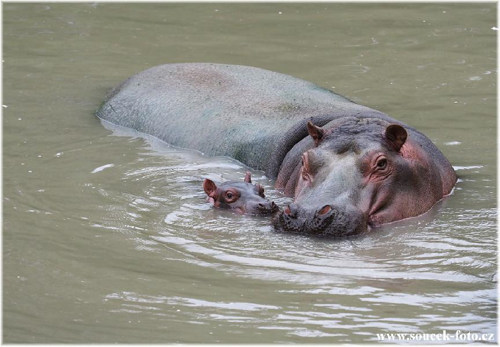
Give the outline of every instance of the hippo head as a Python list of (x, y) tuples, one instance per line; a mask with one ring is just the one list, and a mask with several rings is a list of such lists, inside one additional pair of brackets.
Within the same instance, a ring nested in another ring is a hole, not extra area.
[(326, 130), (316, 126), (311, 121), (307, 124), (309, 136), (305, 140), (309, 143), (297, 164), (293, 181), (295, 201), (273, 218), (274, 228), (278, 231), (339, 237), (362, 233), (382, 224), (421, 214), (425, 212), (444, 195), (438, 170), (417, 142), (410, 137), (404, 126), (373, 118), (350, 118), (342, 121), (338, 121)]
[(208, 179), (204, 179), (203, 187), (208, 199), (216, 208), (230, 209), (242, 214), (262, 215), (271, 214), (279, 211), (278, 207), (274, 202), (270, 202), (265, 199), (264, 188), (259, 184), (252, 184), (250, 171), (245, 174), (244, 182), (236, 182), (232, 181), (223, 183), (218, 186), (212, 181)]

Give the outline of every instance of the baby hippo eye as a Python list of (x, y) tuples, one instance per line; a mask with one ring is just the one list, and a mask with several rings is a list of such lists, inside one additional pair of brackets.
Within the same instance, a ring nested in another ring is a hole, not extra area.
[(380, 169), (385, 169), (387, 165), (387, 159), (383, 158), (381, 159), (377, 162), (377, 167)]
[(226, 202), (230, 203), (234, 202), (239, 198), (239, 194), (235, 191), (231, 189), (226, 191), (225, 190), (224, 197), (226, 201)]

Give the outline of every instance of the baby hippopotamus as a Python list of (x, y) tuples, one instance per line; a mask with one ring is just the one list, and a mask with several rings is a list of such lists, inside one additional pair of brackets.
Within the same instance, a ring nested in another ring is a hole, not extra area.
[(278, 207), (274, 202), (270, 202), (265, 199), (264, 188), (259, 184), (252, 184), (251, 179), (251, 173), (247, 172), (243, 182), (230, 181), (222, 183), (218, 187), (211, 179), (205, 179), (203, 185), (204, 190), (213, 206), (217, 208), (230, 209), (242, 214), (261, 215), (265, 215), (272, 214), (279, 211)]

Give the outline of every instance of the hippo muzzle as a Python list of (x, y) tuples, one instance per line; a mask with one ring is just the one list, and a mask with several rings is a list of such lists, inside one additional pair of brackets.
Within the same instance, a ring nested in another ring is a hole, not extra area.
[(313, 209), (305, 209), (296, 204), (291, 204), (286, 208), (274, 217), (273, 222), (274, 229), (279, 232), (314, 235), (316, 236), (341, 237), (362, 233), (368, 229), (366, 219), (361, 211), (352, 205), (346, 206), (325, 205), (319, 208)]

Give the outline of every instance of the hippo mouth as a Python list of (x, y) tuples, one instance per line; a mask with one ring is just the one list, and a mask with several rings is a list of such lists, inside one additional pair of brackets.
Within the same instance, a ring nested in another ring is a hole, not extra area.
[(337, 238), (360, 234), (367, 231), (368, 226), (363, 213), (358, 209), (352, 206), (342, 207), (331, 205), (326, 205), (318, 209), (304, 209), (295, 204), (291, 204), (286, 208), (274, 217), (272, 221), (274, 229), (278, 232), (319, 236), (324, 237), (332, 237)]

